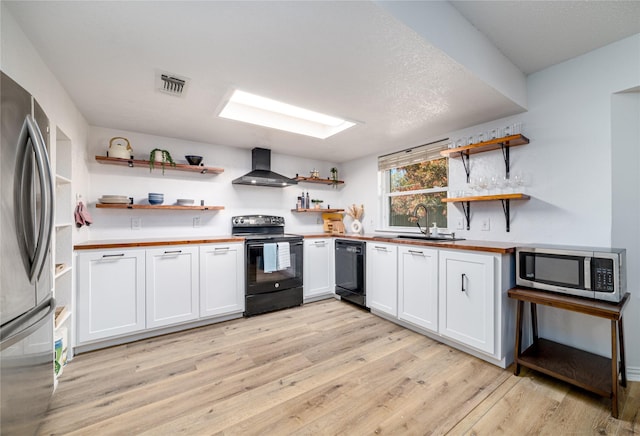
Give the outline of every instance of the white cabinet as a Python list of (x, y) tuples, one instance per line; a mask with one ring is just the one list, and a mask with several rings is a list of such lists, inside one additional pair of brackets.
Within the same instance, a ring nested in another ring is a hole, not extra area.
[(225, 244), (200, 245), (200, 316), (204, 317), (235, 313), (240, 313), (244, 311), (244, 245), (240, 243), (229, 243)]
[(440, 254), (439, 265), (440, 290), (439, 295), (439, 326), (440, 334), (490, 354), (495, 354), (495, 300), (501, 291), (495, 289), (495, 281), (494, 276), (496, 257), (490, 254), (485, 255), (458, 251), (454, 252), (442, 250)]
[(328, 238), (316, 239), (304, 239), (304, 279), (303, 292), (305, 301), (329, 294), (333, 294), (335, 286), (334, 281), (334, 261), (333, 238)]
[(166, 247), (146, 250), (146, 324), (147, 328), (159, 327), (197, 319), (199, 315), (198, 274), (198, 247)]
[(99, 252), (80, 253), (77, 258), (78, 272), (77, 294), (78, 310), (78, 342), (86, 342), (139, 331), (145, 329), (145, 250), (106, 250)]
[(397, 270), (397, 245), (373, 242), (366, 243), (366, 299), (368, 307), (390, 315), (397, 318)]
[(402, 320), (434, 332), (438, 332), (438, 250), (417, 246), (398, 246), (398, 318)]

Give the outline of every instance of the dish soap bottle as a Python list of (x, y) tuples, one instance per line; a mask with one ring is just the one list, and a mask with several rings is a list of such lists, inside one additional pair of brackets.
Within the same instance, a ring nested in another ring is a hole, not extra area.
[(307, 209), (310, 209), (310, 202), (309, 193), (307, 192), (306, 194), (305, 205)]
[(430, 229), (430, 235), (433, 236), (437, 236), (438, 234), (438, 230), (437, 223), (433, 222), (435, 223), (432, 223), (432, 227)]

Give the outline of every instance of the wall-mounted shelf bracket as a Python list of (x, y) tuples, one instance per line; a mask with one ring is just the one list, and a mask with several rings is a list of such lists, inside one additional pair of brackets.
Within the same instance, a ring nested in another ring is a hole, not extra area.
[(460, 151), (460, 154), (461, 158), (466, 174), (466, 179), (467, 183), (470, 183), (470, 157), (469, 159), (470, 154), (468, 150), (464, 151)]
[(505, 164), (505, 175), (506, 179), (510, 179), (510, 160), (509, 147), (505, 146), (505, 144), (501, 142), (501, 148)]
[(502, 199), (501, 201), (505, 217), (506, 223), (506, 232), (510, 232), (510, 200), (508, 199)]
[(466, 220), (467, 226), (466, 230), (470, 230), (470, 203), (469, 201), (463, 202), (465, 201), (461, 202), (461, 203), (464, 215)]

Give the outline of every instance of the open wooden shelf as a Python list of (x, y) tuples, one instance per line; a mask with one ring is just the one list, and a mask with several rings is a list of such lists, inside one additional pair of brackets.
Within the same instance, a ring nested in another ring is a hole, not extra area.
[(443, 202), (469, 202), (484, 201), (507, 200), (527, 200), (531, 197), (522, 193), (513, 193), (511, 194), (500, 194), (480, 196), (475, 196), (452, 198), (444, 198), (440, 200)]
[[(165, 170), (207, 174), (219, 174), (225, 171), (221, 168), (183, 164), (178, 163), (174, 166), (165, 163)], [(125, 159), (102, 156), (95, 156), (96, 162), (103, 164), (133, 167), (138, 167), (149, 168), (149, 160), (129, 159)], [(155, 169), (162, 171), (162, 167), (161, 163), (155, 162)]]
[(224, 206), (195, 205), (193, 206), (169, 205), (157, 205), (135, 204), (107, 204), (97, 203), (95, 208), (116, 209), (143, 209), (166, 210), (195, 210), (206, 211), (223, 210)]
[(540, 338), (517, 358), (519, 364), (572, 384), (607, 398), (611, 396), (612, 391), (611, 368), (611, 359), (604, 357), (569, 346), (545, 339)]
[(328, 178), (327, 179), (307, 177), (297, 176), (293, 179), (299, 182), (310, 183), (329, 185), (335, 185), (344, 184), (344, 181), (340, 180), (335, 181)]
[(491, 140), (469, 145), (449, 149), (441, 151), (440, 154), (443, 156), (452, 158), (461, 157), (466, 154), (475, 154), (500, 149), (503, 147), (510, 147), (528, 144), (530, 142), (528, 138), (521, 134), (511, 135), (506, 137), (491, 139)]
[(489, 201), (501, 201), (506, 223), (506, 231), (510, 232), (510, 200), (526, 200), (530, 199), (530, 196), (520, 193), (513, 193), (511, 194), (502, 194), (479, 196), (462, 197), (452, 198), (444, 198), (440, 201), (447, 203), (461, 203), (463, 211), (467, 224), (467, 230), (470, 230), (470, 202)]
[(336, 209), (316, 208), (312, 208), (310, 209), (291, 209), (292, 212), (301, 213), (335, 213), (344, 212), (344, 209)]

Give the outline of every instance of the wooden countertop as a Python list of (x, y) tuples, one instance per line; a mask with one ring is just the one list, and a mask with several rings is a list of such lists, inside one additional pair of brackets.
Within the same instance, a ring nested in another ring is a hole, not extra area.
[(214, 243), (237, 242), (244, 243), (244, 237), (224, 236), (201, 237), (187, 237), (165, 238), (153, 238), (129, 240), (96, 240), (83, 242), (74, 246), (74, 250), (85, 250), (100, 249), (121, 248), (150, 247), (155, 246), (178, 245), (203, 244)]
[[(342, 235), (318, 232), (318, 233), (306, 233), (299, 234), (306, 239), (331, 237), (345, 239), (352, 239), (373, 242), (381, 242), (397, 244), (474, 251), (490, 252), (502, 254), (507, 254), (515, 252), (515, 245), (511, 243), (488, 241), (460, 240), (462, 241), (425, 241), (410, 239), (398, 238), (392, 235), (387, 236), (375, 234), (366, 234), (362, 235), (346, 234)], [(74, 250), (82, 250), (124, 248), (147, 247), (171, 245), (181, 245), (238, 242), (244, 242), (244, 237), (226, 236), (196, 237), (155, 238), (128, 240), (98, 240), (88, 241), (74, 245)]]
[(452, 241), (425, 241), (413, 239), (398, 238), (394, 235), (368, 234), (361, 235), (347, 234), (311, 233), (309, 234), (301, 234), (306, 238), (312, 238), (333, 237), (343, 239), (352, 239), (373, 242), (382, 242), (407, 245), (453, 249), (461, 250), (490, 252), (502, 254), (507, 254), (514, 253), (516, 244), (507, 242), (466, 240)]

